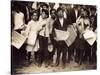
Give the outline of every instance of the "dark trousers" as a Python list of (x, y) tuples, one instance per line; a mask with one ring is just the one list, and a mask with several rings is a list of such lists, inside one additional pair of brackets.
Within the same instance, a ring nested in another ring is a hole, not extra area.
[[(11, 45), (11, 72), (12, 74), (16, 73), (15, 68), (16, 70), (16, 66), (18, 66), (19, 62), (18, 63), (19, 59), (18, 56), (19, 58), (18, 53), (19, 53), (18, 49)], [(17, 61), (17, 59), (18, 59), (18, 60)]]
[(57, 49), (57, 53), (56, 66), (58, 66), (60, 61), (60, 55), (62, 52), (62, 62), (64, 66), (66, 63), (66, 56), (68, 49), (68, 47), (64, 41), (59, 41), (59, 43), (58, 41), (56, 45)]
[(71, 45), (68, 50), (68, 62), (70, 62), (71, 61), (73, 56), (74, 56), (74, 49)]
[(31, 56), (31, 52), (29, 52), (27, 53), (28, 61), (30, 64)]
[(84, 46), (85, 53), (84, 56), (84, 61), (88, 61), (91, 62), (91, 58), (92, 46), (89, 45), (88, 42), (85, 41)]
[(26, 60), (26, 50), (25, 49), (26, 45), (24, 43), (23, 46), (19, 49), (18, 49), (13, 46), (11, 46), (11, 52), (12, 62), (17, 65), (18, 64), (21, 62), (24, 62), (22, 61)]
[(39, 63), (42, 64), (42, 62), (47, 63), (48, 61), (49, 56), (48, 58), (49, 54), (48, 47), (48, 37), (40, 36), (39, 34), (38, 38), (39, 40), (39, 44), (40, 48), (38, 52)]
[(92, 52), (91, 59), (92, 57), (92, 62), (96, 63), (97, 61), (97, 43), (96, 40), (92, 47)]
[(76, 52), (76, 47), (77, 43), (76, 45), (78, 39), (77, 37), (71, 46), (69, 46), (68, 53), (68, 61), (69, 63), (72, 59), (73, 56), (74, 58), (75, 60), (75, 55), (74, 55)]
[(84, 42), (84, 56), (83, 61), (86, 62), (88, 61), (90, 63), (94, 63), (95, 62), (96, 64), (97, 58), (96, 60), (97, 56), (96, 58), (96, 52), (97, 48), (96, 50), (97, 47), (96, 40), (92, 46), (87, 43), (89, 42), (85, 41)]
[(52, 52), (49, 52), (49, 60), (51, 65), (53, 62), (53, 56), (55, 53), (56, 47), (56, 43), (55, 45), (56, 41), (53, 39), (53, 35), (51, 33), (50, 35), (50, 39), (52, 46), (53, 44), (53, 48)]
[(76, 44), (75, 51), (76, 49), (75, 61), (81, 64), (83, 62), (85, 50), (84, 47), (84, 39), (82, 38), (78, 38)]
[(15, 71), (16, 67), (20, 66), (21, 64), (21, 67), (23, 63), (26, 59), (26, 53), (25, 46), (27, 45), (24, 44), (19, 50), (15, 47), (11, 45), (11, 73), (15, 73)]

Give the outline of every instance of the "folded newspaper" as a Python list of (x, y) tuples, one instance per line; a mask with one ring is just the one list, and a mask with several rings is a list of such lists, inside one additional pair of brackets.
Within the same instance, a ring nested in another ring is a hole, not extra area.
[(61, 40), (67, 40), (69, 36), (69, 32), (68, 31), (64, 31), (56, 29), (55, 30), (56, 36), (56, 40), (60, 41)]
[(67, 40), (65, 41), (68, 46), (68, 47), (72, 45), (74, 42), (77, 36), (76, 30), (73, 25), (68, 26), (68, 29), (67, 29), (70, 34)]
[(91, 30), (87, 29), (84, 33), (83, 36), (86, 41), (92, 46), (96, 40), (96, 34)]
[(11, 44), (18, 49), (22, 48), (21, 47), (24, 43), (26, 39), (26, 37), (19, 33), (15, 31), (13, 31), (12, 34), (11, 40)]

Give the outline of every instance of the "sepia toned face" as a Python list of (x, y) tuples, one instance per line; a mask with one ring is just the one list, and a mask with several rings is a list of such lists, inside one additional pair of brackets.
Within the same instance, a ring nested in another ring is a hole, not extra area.
[(91, 10), (91, 15), (95, 15), (96, 11), (97, 10)]
[(81, 9), (81, 15), (84, 17), (88, 16), (87, 10), (86, 12), (84, 9)]
[(56, 18), (56, 14), (54, 13), (57, 12), (53, 10), (51, 13), (51, 18), (54, 19)]
[(43, 9), (47, 10), (48, 8), (45, 6), (43, 6)]
[(49, 5), (52, 9), (54, 7), (55, 3), (49, 3)]
[(33, 13), (32, 18), (34, 21), (37, 21), (38, 18), (38, 14), (37, 13)]
[(28, 2), (28, 7), (32, 8), (30, 7), (32, 7), (32, 3), (34, 2)]
[(61, 11), (60, 9), (57, 13), (58, 17), (61, 18), (64, 16), (62, 9)]
[(45, 12), (42, 12), (41, 16), (43, 19), (47, 18), (47, 16)]

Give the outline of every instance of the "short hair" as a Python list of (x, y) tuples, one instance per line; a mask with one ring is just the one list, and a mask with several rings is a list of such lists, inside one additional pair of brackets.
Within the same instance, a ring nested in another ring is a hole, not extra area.
[(96, 6), (92, 6), (91, 5), (90, 10), (95, 11), (96, 11)]
[(35, 13), (37, 13), (37, 16), (39, 16), (39, 14), (37, 10), (34, 10), (34, 11), (30, 13), (30, 17), (31, 16)]
[(88, 17), (90, 13), (88, 9), (87, 8), (83, 8), (84, 12), (85, 10), (87, 14)]
[(44, 13), (48, 16), (46, 17), (49, 17), (49, 11), (44, 9), (42, 9), (42, 12), (46, 12)]
[(57, 10), (57, 14), (60, 10), (63, 12), (65, 11), (63, 9), (59, 7)]
[(48, 4), (44, 3), (43, 3), (42, 7), (45, 6), (48, 8), (49, 8)]
[(51, 9), (50, 12), (51, 15), (53, 10), (54, 11), (55, 11), (54, 13), (56, 14), (56, 10), (57, 9)]

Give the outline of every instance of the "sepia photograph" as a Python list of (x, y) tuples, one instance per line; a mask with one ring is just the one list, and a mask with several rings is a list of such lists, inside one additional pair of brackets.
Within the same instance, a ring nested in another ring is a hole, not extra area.
[(10, 24), (11, 30), (11, 73), (12, 75), (21, 74), (30, 74), (43, 73), (60, 72), (79, 71), (92, 70), (96, 70), (97, 68), (97, 13), (97, 7), (96, 5), (72, 4), (65, 3), (49, 2), (30, 1), (11, 0), (11, 26)]

